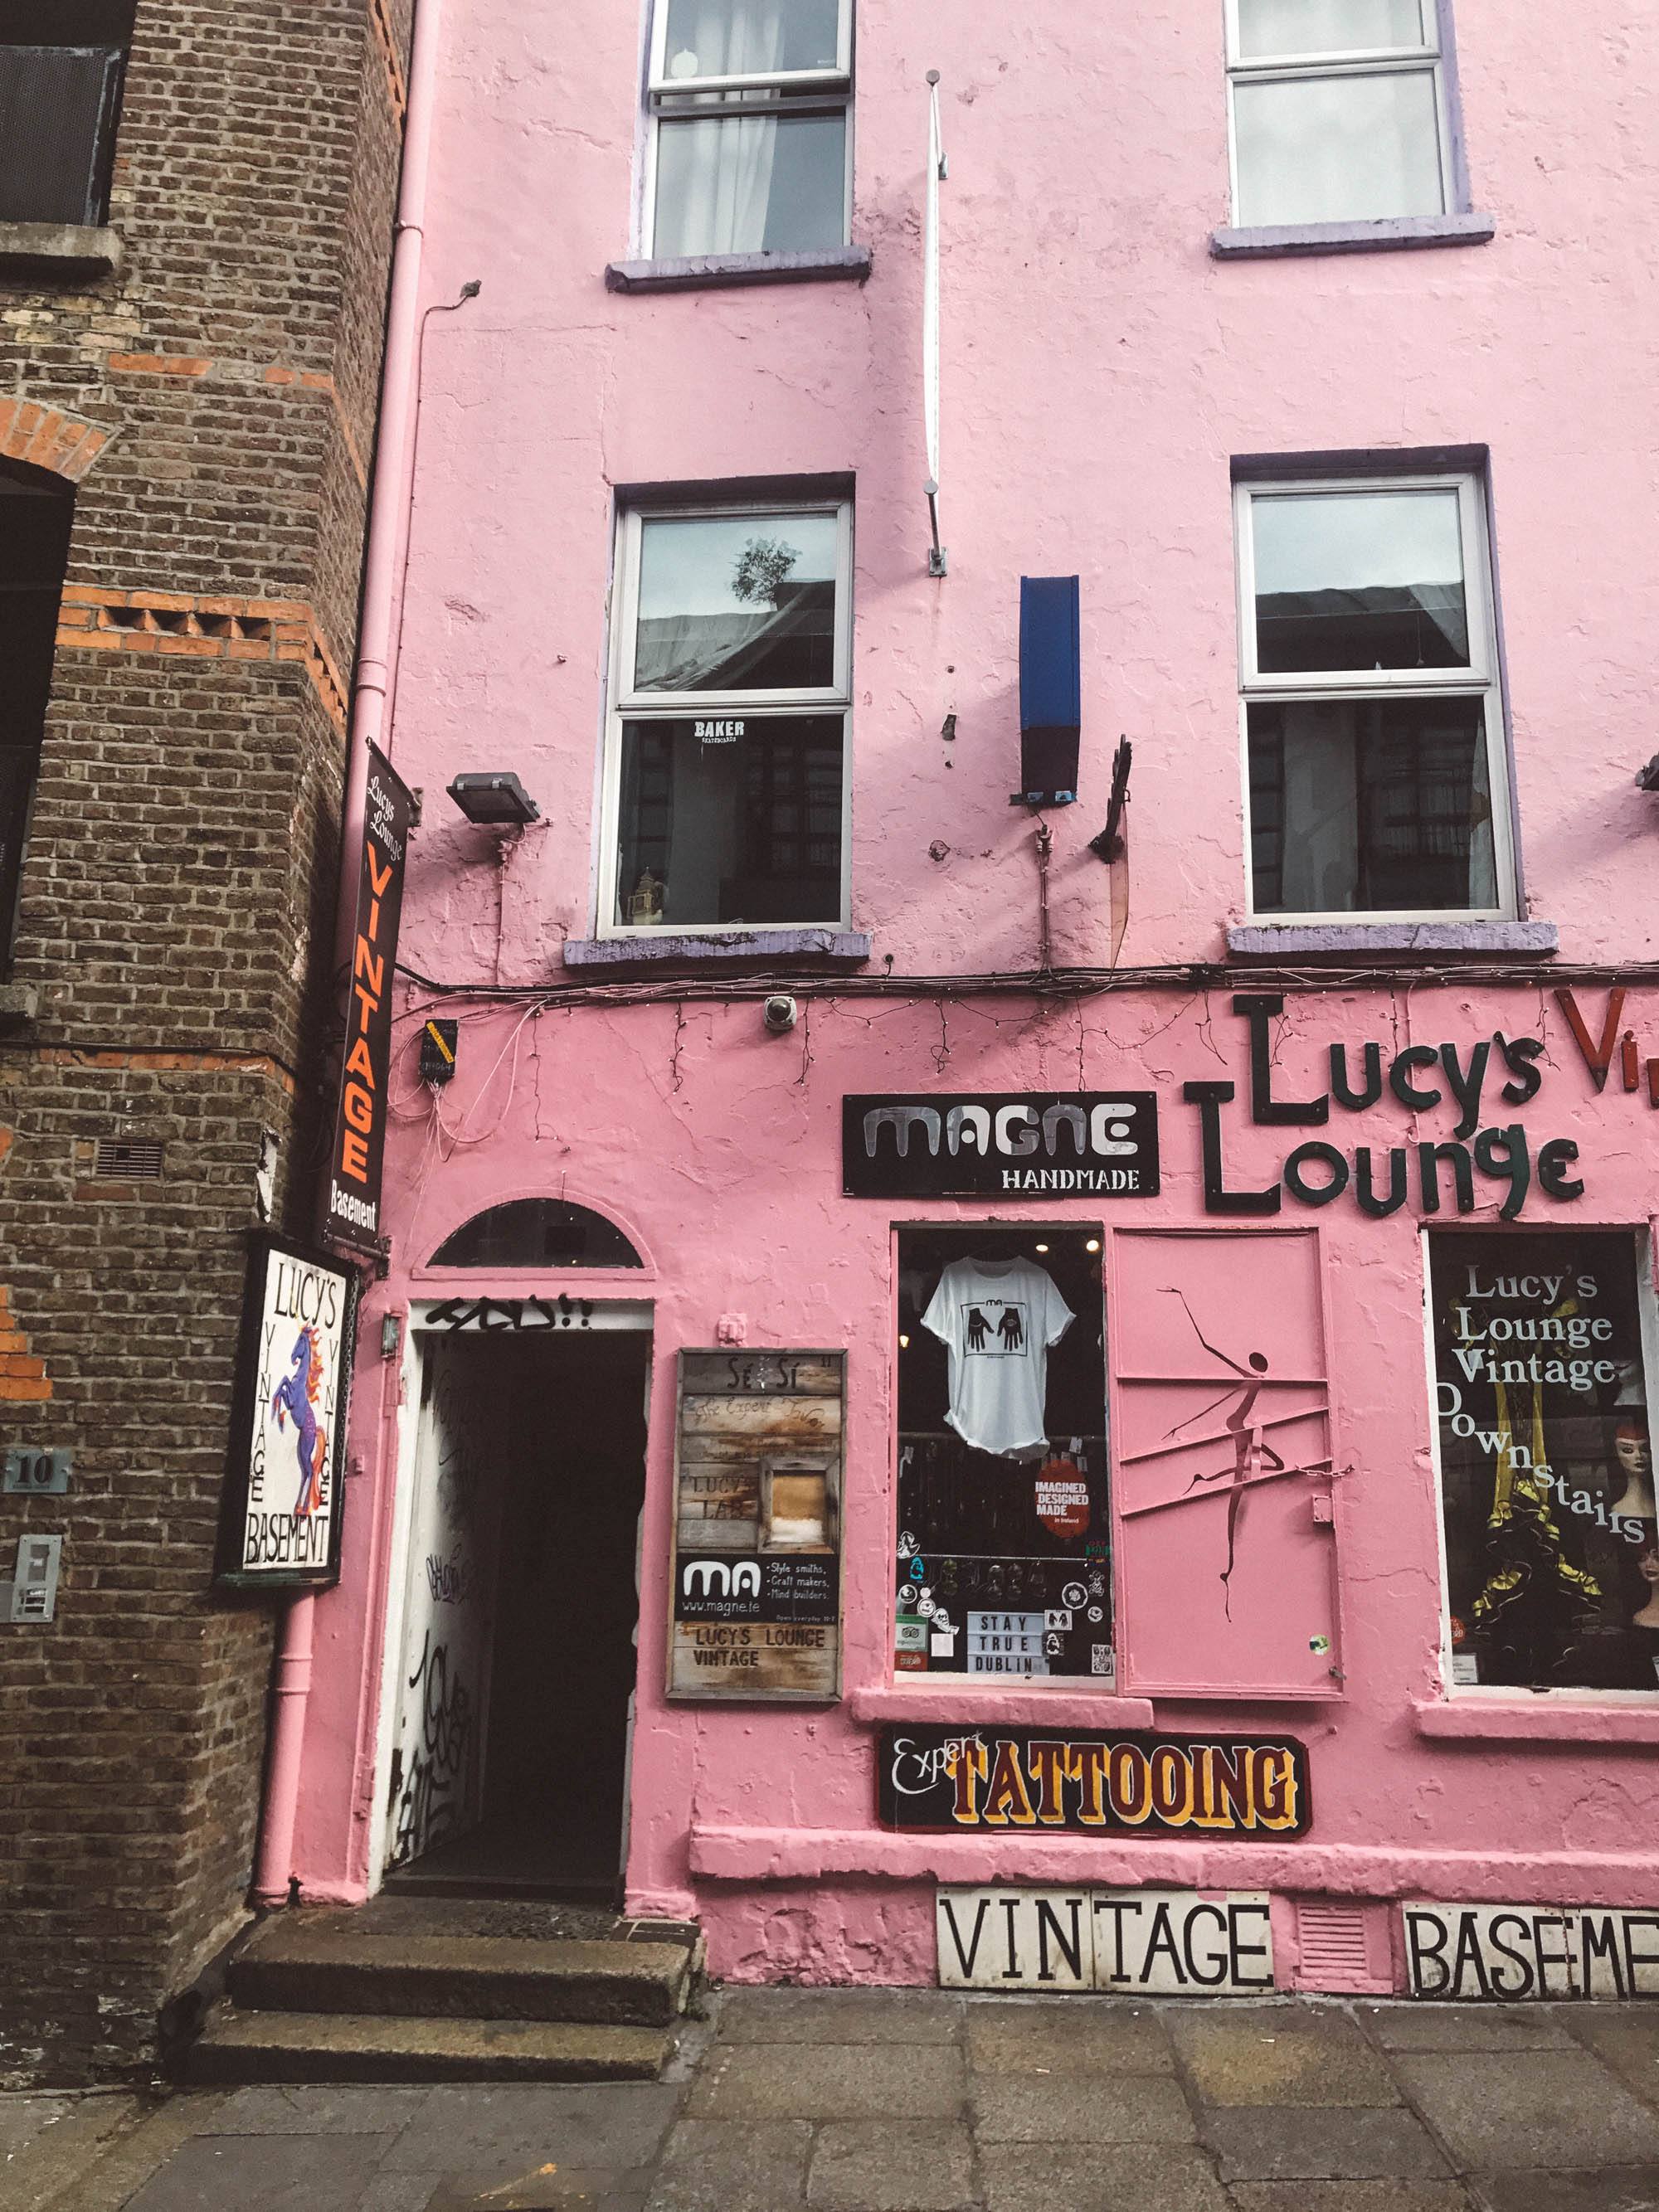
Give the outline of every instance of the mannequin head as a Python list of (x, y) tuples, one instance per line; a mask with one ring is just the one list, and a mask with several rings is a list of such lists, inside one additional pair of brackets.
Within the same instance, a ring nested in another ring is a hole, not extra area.
[(1649, 1546), (1641, 1552), (1638, 1561), (1638, 1570), (1648, 1588), (1648, 1595), (1643, 1607), (1632, 1615), (1632, 1626), (1659, 1630), (1659, 1544)]
[(1646, 1421), (1637, 1416), (1620, 1419), (1616, 1431), (1615, 1451), (1619, 1465), (1627, 1478), (1650, 1479), (1652, 1468), (1652, 1449)]
[(1616, 1513), (1650, 1522), (1656, 1518), (1651, 1447), (1645, 1414), (1641, 1408), (1624, 1408), (1615, 1432), (1613, 1475), (1624, 1486), (1613, 1508)]

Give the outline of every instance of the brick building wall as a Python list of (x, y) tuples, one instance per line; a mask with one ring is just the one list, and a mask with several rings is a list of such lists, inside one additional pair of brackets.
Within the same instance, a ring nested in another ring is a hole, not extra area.
[[(410, 9), (380, 0), (138, 0), (109, 215), (123, 251), (113, 274), (49, 282), (0, 260), (0, 452), (53, 469), (76, 486), (73, 538), (0, 1052), (0, 1445), (68, 1445), (75, 1456), (66, 1498), (0, 1500), (0, 1577), (26, 1528), (65, 1536), (56, 1621), (0, 1635), (0, 2083), (125, 2073), (154, 2054), (157, 2011), (232, 1932), (243, 1909), (257, 1819), (273, 1630), (271, 1601), (228, 1598), (210, 1586), (247, 1233), (260, 1218), (256, 1181), (267, 1132), (277, 1139), (276, 1224), (307, 1231), (324, 1112), (316, 1042), (328, 986), (343, 744), (406, 76)], [(125, 1180), (112, 1142), (159, 1145), (160, 1176)]]

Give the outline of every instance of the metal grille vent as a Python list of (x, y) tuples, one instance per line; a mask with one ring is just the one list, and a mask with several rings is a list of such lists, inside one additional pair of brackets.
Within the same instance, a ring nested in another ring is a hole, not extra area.
[(1299, 1987), (1325, 1991), (1364, 1991), (1376, 1987), (1376, 1978), (1370, 1966), (1367, 1942), (1366, 1911), (1363, 1906), (1323, 1902), (1298, 1903), (1296, 1907)]
[(158, 1140), (101, 1139), (97, 1141), (94, 1172), (96, 1180), (130, 1182), (161, 1180), (163, 1170), (163, 1146)]

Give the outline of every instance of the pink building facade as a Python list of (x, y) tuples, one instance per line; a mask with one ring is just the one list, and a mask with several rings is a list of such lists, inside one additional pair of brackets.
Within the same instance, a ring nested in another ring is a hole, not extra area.
[[(1659, 25), (1631, 0), (1595, 5), (1568, 46), (1541, 0), (1223, 0), (1127, 10), (963, 5), (939, 18), (883, 0), (586, 0), (558, 21), (501, 0), (425, 0), (430, 109), (416, 346), (389, 409), (400, 586), (382, 744), (423, 804), (405, 886), (381, 1227), (390, 1250), (362, 1308), (339, 1587), (319, 1596), (291, 1866), (306, 1898), (350, 1902), (410, 1876), (570, 1887), (703, 1924), (714, 1971), (738, 1980), (1631, 1996), (1659, 1990), (1659, 1548), (1651, 1477), (1659, 1015), (1648, 890), (1659, 802), (1636, 781), (1651, 745), (1652, 289), (1639, 281)], [(445, 788), (473, 773), (517, 776), (533, 819), (474, 823)]]

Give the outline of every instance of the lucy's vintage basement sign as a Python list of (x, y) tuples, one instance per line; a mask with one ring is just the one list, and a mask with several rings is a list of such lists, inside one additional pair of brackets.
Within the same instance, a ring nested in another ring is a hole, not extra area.
[(349, 1377), (355, 1342), (357, 1277), (355, 1267), (264, 1232), (252, 1243), (246, 1286), (216, 1579), (224, 1584), (275, 1588), (334, 1583), (339, 1576), (342, 1480)]
[(683, 1352), (679, 1364), (672, 1620), (666, 1688), (670, 1698), (830, 1700), (840, 1695), (841, 1490), (845, 1355), (840, 1352)]
[(392, 997), (408, 839), (416, 811), (412, 796), (379, 750), (370, 745), (363, 841), (351, 957), (342, 1086), (330, 1154), (325, 1235), (342, 1244), (374, 1253), (380, 1249), (380, 1190), (391, 1057)]
[(878, 1818), (886, 1827), (939, 1832), (1039, 1828), (1228, 1836), (1262, 1833), (1299, 1837), (1312, 1819), (1307, 1755), (1301, 1744), (1288, 1738), (1170, 1737), (1151, 1733), (1100, 1735), (1042, 1729), (1012, 1734), (924, 1724), (885, 1728), (878, 1742)]
[(875, 1198), (1035, 1194), (1151, 1196), (1160, 1190), (1156, 1095), (1144, 1091), (1107, 1093), (925, 1094), (909, 1097), (850, 1095), (843, 1099), (843, 1188), (848, 1195)]
[(1178, 1890), (960, 1888), (936, 1892), (939, 1982), (942, 1987), (1063, 1993), (1132, 1990), (1158, 1994), (1250, 1995), (1273, 1988), (1270, 1904), (1266, 1892), (1204, 1894)]
[(1410, 1902), (1401, 1906), (1408, 1996), (1421, 1999), (1464, 2002), (1539, 1999), (1627, 1999), (1659, 1997), (1659, 1911), (1553, 1905), (1462, 1905)]

